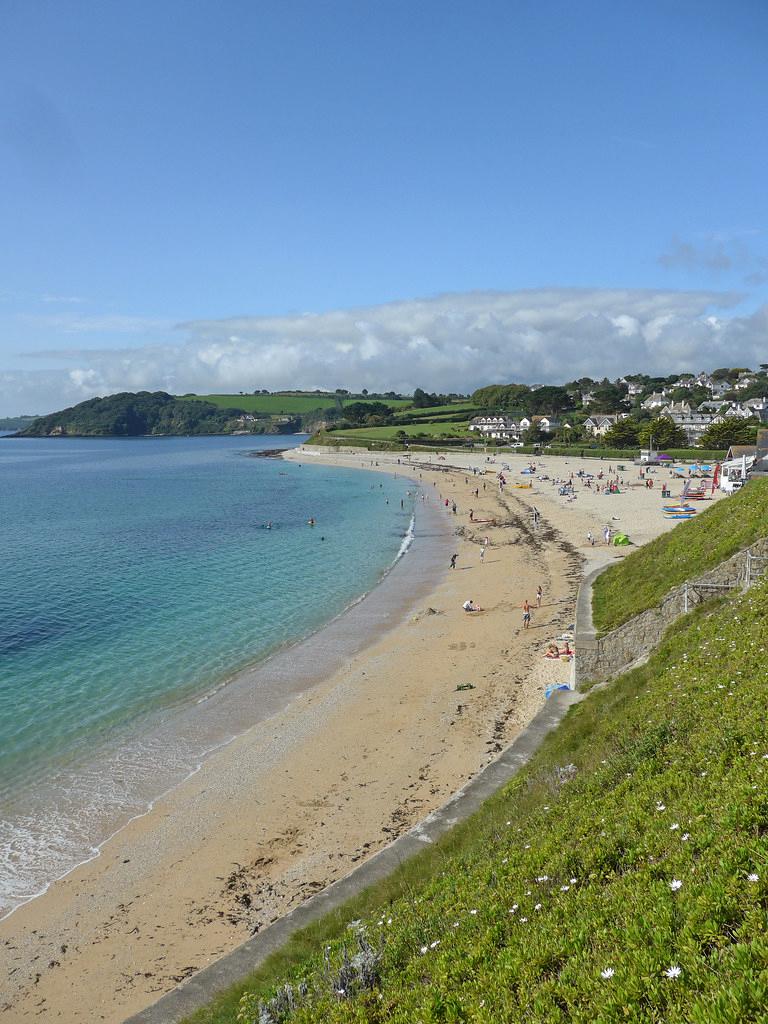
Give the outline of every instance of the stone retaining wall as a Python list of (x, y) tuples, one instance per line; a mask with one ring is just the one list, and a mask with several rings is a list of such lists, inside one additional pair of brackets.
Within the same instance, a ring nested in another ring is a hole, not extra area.
[[(577, 689), (582, 689), (586, 683), (602, 682), (645, 660), (658, 643), (665, 630), (685, 612), (686, 584), (676, 587), (666, 595), (659, 606), (645, 611), (604, 636), (598, 637), (592, 621), (592, 586), (596, 577), (608, 567), (601, 567), (586, 577), (581, 586), (577, 601), (575, 631), (574, 683)], [(726, 584), (734, 586), (743, 585), (747, 555), (747, 550), (738, 553), (706, 573), (687, 583), (689, 609), (716, 595), (720, 592), (700, 592), (695, 589), (697, 584)], [(768, 537), (757, 542), (748, 549), (754, 556), (768, 556)]]

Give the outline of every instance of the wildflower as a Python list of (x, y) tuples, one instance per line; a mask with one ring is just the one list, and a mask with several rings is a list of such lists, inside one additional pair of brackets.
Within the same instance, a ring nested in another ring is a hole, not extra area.
[(440, 945), (440, 940), (434, 940), (430, 945), (430, 949), (434, 949), (438, 946)]
[(759, 875), (756, 873), (750, 873), (747, 877), (749, 882), (754, 883), (758, 882), (759, 880)]
[(577, 880), (574, 876), (574, 878), (570, 878), (570, 884), (573, 885), (577, 884)]
[(425, 946), (420, 947), (420, 951), (421, 955), (427, 954), (428, 948), (425, 944)]
[(472, 909), (469, 911), (470, 915), (477, 915), (478, 912), (477, 909)]
[(521, 923), (526, 923), (528, 922), (528, 918), (526, 917), (520, 917), (519, 919)]
[(678, 891), (682, 886), (682, 881), (674, 878), (670, 884), (670, 889), (673, 891)]
[(666, 810), (666, 806), (662, 803), (661, 802), (657, 802), (656, 807), (657, 812), (662, 812)]
[(510, 914), (514, 914), (517, 910), (518, 908), (518, 904), (516, 903), (510, 908), (509, 912)]
[(536, 882), (538, 883), (545, 882), (549, 880), (549, 876), (545, 875), (543, 875), (536, 878)]
[(681, 841), (688, 841), (690, 837), (690, 833), (684, 833), (681, 837)]
[(459, 921), (455, 921), (453, 924), (454, 929), (455, 928), (459, 927)]
[(570, 885), (563, 885), (559, 888), (561, 892), (565, 892), (569, 891), (570, 887)]
[(542, 905), (541, 903), (537, 903), (534, 908), (534, 910), (538, 911), (542, 909)]
[(679, 830), (680, 826), (679, 823), (673, 823), (670, 827), (670, 831), (672, 831)]
[(607, 980), (613, 977), (615, 973), (614, 969), (610, 967), (601, 970), (601, 977), (606, 980)]
[(677, 979), (681, 975), (682, 971), (680, 967), (676, 965), (673, 965), (663, 972), (666, 977), (670, 979)]

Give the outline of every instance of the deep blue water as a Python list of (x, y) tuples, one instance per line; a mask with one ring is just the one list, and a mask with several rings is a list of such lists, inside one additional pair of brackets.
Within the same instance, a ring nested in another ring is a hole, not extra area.
[[(88, 786), (96, 752), (126, 748), (160, 716), (190, 705), (236, 670), (318, 627), (372, 587), (394, 560), (410, 527), (414, 499), (407, 481), (386, 476), (246, 456), (254, 448), (284, 447), (295, 439), (220, 437), (113, 440), (0, 440), (0, 819), (0, 912), (39, 889), (50, 873), (60, 873), (78, 852), (104, 837), (97, 832), (119, 818), (120, 805), (136, 812), (142, 802), (131, 788), (134, 774), (152, 771), (151, 754), (132, 755), (130, 768), (108, 800)], [(73, 839), (73, 823), (83, 802), (93, 811), (79, 821)]]

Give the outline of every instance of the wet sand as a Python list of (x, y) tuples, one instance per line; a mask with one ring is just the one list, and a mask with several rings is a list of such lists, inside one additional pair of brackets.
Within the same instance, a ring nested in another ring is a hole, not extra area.
[[(422, 484), (427, 502), (456, 530), (457, 568), (435, 567), (436, 584), (402, 609), (400, 620), (351, 656), (346, 664), (208, 759), (198, 772), (108, 842), (100, 854), (0, 924), (0, 1012), (5, 1020), (107, 1021), (117, 1024), (332, 881), (409, 828), (442, 803), (508, 744), (543, 704), (546, 684), (568, 681), (570, 665), (542, 658), (547, 644), (573, 622), (575, 595), (583, 569), (632, 549), (587, 545), (587, 530), (599, 537), (605, 521), (624, 528), (640, 544), (675, 524), (660, 516), (661, 493), (638, 486), (608, 497), (580, 489), (577, 500), (568, 504), (546, 480), (524, 490), (510, 485), (526, 480), (518, 471), (528, 460), (508, 457), (510, 486), (500, 495), (493, 466), (482, 456), (448, 456), (445, 461), (425, 455), (409, 472)], [(404, 473), (394, 456), (351, 455), (297, 449), (288, 456)], [(547, 474), (577, 472), (579, 461), (547, 459)], [(527, 597), (534, 606), (531, 628), (523, 631), (521, 604)], [(474, 616), (461, 610), (466, 598), (473, 598), (484, 610)], [(532, 529), (531, 505), (543, 513), (539, 529)], [(535, 608), (536, 586), (543, 588), (542, 609)], [(456, 516), (443, 505), (446, 497), (458, 505)], [(479, 553), (486, 535), (490, 542), (482, 563)], [(463, 468), (469, 464), (482, 471), (477, 477)]]

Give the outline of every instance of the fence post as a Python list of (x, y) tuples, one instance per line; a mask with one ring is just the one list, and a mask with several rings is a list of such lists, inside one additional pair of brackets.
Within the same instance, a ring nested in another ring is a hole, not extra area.
[(686, 581), (684, 585), (684, 613), (687, 613), (689, 609), (689, 600), (688, 581)]

